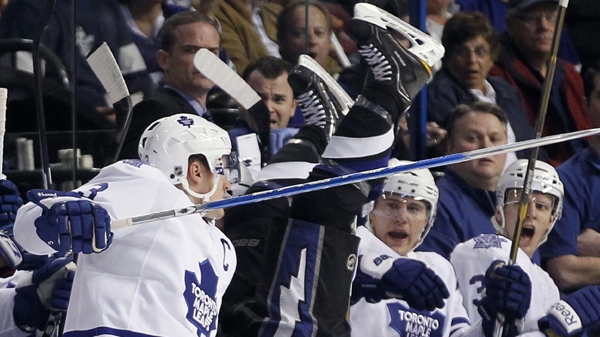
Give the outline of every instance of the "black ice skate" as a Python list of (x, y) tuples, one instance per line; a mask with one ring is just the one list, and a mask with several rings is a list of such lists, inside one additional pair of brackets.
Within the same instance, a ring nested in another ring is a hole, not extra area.
[[(402, 107), (406, 109), (410, 106), (410, 102), (430, 79), (432, 75), (431, 66), (442, 58), (444, 51), (443, 46), (424, 33), (376, 6), (364, 3), (360, 3), (355, 6), (355, 13), (354, 18), (350, 20), (347, 33), (354, 39), (358, 46), (358, 51), (368, 63), (374, 75), (374, 79), (399, 98)], [(412, 46), (404, 48), (389, 30), (401, 34)]]
[(343, 116), (342, 111), (348, 108), (337, 102), (323, 79), (315, 72), (304, 65), (298, 64), (291, 72), (288, 77), (288, 81), (293, 90), (294, 96), (300, 107), (308, 125), (316, 125), (322, 127), (328, 140), (330, 139)]

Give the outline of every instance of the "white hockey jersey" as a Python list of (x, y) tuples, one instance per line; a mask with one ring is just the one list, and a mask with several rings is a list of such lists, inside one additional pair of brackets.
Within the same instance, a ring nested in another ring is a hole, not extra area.
[(0, 279), (0, 336), (5, 337), (20, 337), (31, 336), (31, 333), (27, 333), (19, 329), (16, 325), (13, 316), (14, 301), (15, 291), (15, 287), (21, 279), (22, 279), (31, 272), (28, 271), (16, 271), (14, 275), (10, 277)]
[[(411, 252), (403, 258), (411, 258), (423, 262), (445, 281), (447, 287), (450, 292), (450, 297), (446, 299), (444, 308), (430, 312), (426, 310), (420, 311), (410, 308), (405, 301), (396, 299), (383, 300), (377, 303), (369, 303), (364, 298), (350, 307), (350, 323), (352, 330), (351, 335), (356, 337), (373, 336), (391, 337), (396, 336), (409, 337), (484, 336), (480, 325), (476, 326), (471, 326), (465, 309), (462, 304), (463, 299), (457, 288), (454, 270), (448, 261), (436, 253), (430, 252)], [(359, 247), (359, 256), (369, 252), (390, 256), (394, 258), (402, 258), (399, 254), (394, 251), (365, 228), (361, 226), (357, 230), (357, 234), (361, 239)]]
[[(464, 305), (472, 322), (480, 321), (481, 317), (477, 310), (482, 294), (485, 289), (483, 284), (486, 271), (492, 262), (496, 260), (506, 261), (510, 258), (511, 241), (504, 237), (494, 234), (482, 234), (456, 246), (450, 259), (455, 269), (458, 281), (458, 285), (463, 295)], [(524, 317), (522, 334), (545, 336), (538, 330), (537, 321), (544, 316), (552, 304), (560, 300), (558, 288), (548, 274), (540, 267), (532, 262), (525, 252), (519, 249), (516, 263), (529, 275), (532, 285), (531, 304), (526, 316)]]
[[(80, 255), (67, 316), (64, 336), (131, 336), (135, 335), (154, 336), (215, 336), (222, 295), (230, 282), (236, 267), (236, 258), (233, 246), (228, 238), (213, 225), (206, 223), (199, 214), (195, 214), (145, 223), (126, 228), (115, 230), (112, 245), (100, 254)], [(120, 219), (191, 206), (191, 201), (183, 192), (174, 187), (159, 170), (134, 160), (126, 160), (111, 165), (101, 170), (97, 177), (76, 190), (105, 208), (114, 219)], [(41, 213), (41, 208), (30, 202), (19, 210), (14, 229), (15, 239), (27, 249), (35, 253), (47, 253), (53, 250), (37, 237), (33, 222)], [(57, 197), (54, 202), (65, 197)]]

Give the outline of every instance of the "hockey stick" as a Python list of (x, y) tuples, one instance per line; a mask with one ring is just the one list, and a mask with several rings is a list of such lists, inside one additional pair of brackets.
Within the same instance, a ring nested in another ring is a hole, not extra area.
[(217, 56), (207, 49), (202, 48), (198, 51), (195, 56), (193, 61), (194, 65), (202, 74), (213, 82), (234, 99), (247, 110), (257, 103), (261, 100), (260, 96), (234, 71)]
[(0, 88), (0, 180), (6, 179), (6, 177), (3, 173), (3, 161), (4, 137), (6, 129), (5, 125), (6, 121), (6, 109), (8, 90), (5, 88)]
[(600, 134), (600, 128), (585, 130), (528, 140), (470, 151), (417, 161), (406, 165), (380, 168), (372, 170), (354, 173), (342, 176), (274, 189), (222, 200), (190, 206), (186, 208), (169, 210), (130, 218), (112, 221), (111, 228), (117, 229), (152, 221), (198, 213), (214, 209), (227, 208), (309, 192), (329, 188), (345, 185), (357, 182), (385, 177), (396, 173), (418, 169), (437, 167), (483, 158), (499, 154), (527, 149), (538, 146), (543, 146), (571, 140)]
[[(39, 132), (39, 138), (43, 181), (45, 190), (52, 187), (52, 179), (51, 174), (45, 117), (42, 94), (42, 82), (40, 51), (40, 45), (43, 33), (54, 11), (56, 0), (47, 0), (41, 15), (38, 28), (37, 33), (33, 39), (32, 54), (35, 85), (35, 98), (37, 117)], [(43, 337), (48, 337), (53, 336), (57, 326), (59, 326), (62, 319), (62, 312), (52, 311), (44, 328)]]
[(109, 103), (115, 107), (115, 110), (125, 111), (125, 117), (121, 129), (116, 131), (115, 139), (116, 143), (116, 150), (111, 162), (117, 161), (122, 148), (123, 143), (131, 122), (132, 114), (132, 106), (131, 97), (124, 79), (117, 62), (105, 41), (103, 44), (89, 54), (86, 60), (94, 73), (98, 78), (106, 91), (108, 96)]
[(248, 115), (251, 119), (248, 124), (253, 125), (249, 128), (257, 134), (258, 138), (261, 155), (261, 162), (265, 165), (270, 157), (270, 113), (266, 105), (262, 101), (260, 96), (238, 74), (213, 53), (206, 49), (200, 49), (195, 56), (193, 62), (198, 71), (213, 82), (234, 99), (247, 111)]
[[(551, 49), (547, 67), (547, 73), (544, 80), (543, 91), (540, 104), (538, 116), (535, 127), (535, 139), (541, 138), (547, 112), (557, 60), (558, 49), (565, 16), (569, 0), (559, 0), (558, 16), (551, 44)], [(539, 151), (539, 147), (533, 147), (531, 151), (524, 179), (523, 186), (519, 203), (518, 217), (512, 239), (510, 254), (508, 264), (512, 265), (516, 263), (522, 231), (527, 214), (529, 203), (529, 198), (531, 191), (531, 185), (533, 180), (535, 165)], [(495, 327), (494, 336), (501, 337), (504, 331), (509, 329), (503, 315), (498, 314), (497, 321)]]
[(39, 133), (39, 140), (41, 152), (41, 162), (44, 188), (49, 189), (52, 185), (52, 180), (49, 160), (46, 125), (45, 118), (42, 95), (42, 79), (40, 53), (40, 45), (43, 33), (48, 22), (54, 10), (56, 0), (47, 0), (41, 15), (37, 32), (33, 39), (32, 52), (33, 65), (35, 84), (35, 100)]

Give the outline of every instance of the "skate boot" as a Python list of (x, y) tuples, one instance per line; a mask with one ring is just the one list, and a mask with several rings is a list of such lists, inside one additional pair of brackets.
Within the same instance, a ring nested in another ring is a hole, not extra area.
[[(364, 3), (360, 3), (355, 6), (355, 13), (354, 18), (350, 20), (347, 33), (354, 39), (358, 46), (358, 51), (368, 63), (379, 86), (396, 95), (399, 109), (408, 109), (411, 101), (431, 78), (432, 74), (431, 66), (442, 58), (444, 51), (443, 47), (429, 36), (376, 6)], [(409, 41), (411, 45), (408, 49), (402, 46), (392, 33), (397, 33)]]
[(298, 64), (308, 69), (317, 75), (326, 85), (334, 99), (333, 103), (338, 111), (339, 111), (345, 116), (348, 112), (350, 108), (354, 103), (354, 101), (340, 85), (321, 65), (308, 55), (303, 54), (299, 56)]
[(341, 112), (343, 108), (342, 105), (335, 101), (334, 97), (326, 84), (317, 73), (302, 65), (296, 65), (288, 77), (288, 81), (294, 92), (294, 96), (300, 107), (308, 125), (317, 125), (324, 129), (327, 140), (330, 140), (339, 122), (343, 116)]

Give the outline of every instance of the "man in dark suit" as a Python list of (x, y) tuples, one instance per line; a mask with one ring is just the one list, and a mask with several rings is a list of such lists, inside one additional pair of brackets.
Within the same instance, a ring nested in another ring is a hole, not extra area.
[(137, 149), (139, 140), (143, 132), (148, 125), (158, 119), (178, 113), (187, 113), (196, 114), (211, 120), (206, 110), (206, 100), (209, 90), (214, 86), (213, 82), (197, 71), (193, 63), (194, 56), (199, 49), (205, 48), (219, 55), (220, 39), (218, 24), (207, 16), (198, 12), (190, 11), (176, 14), (166, 20), (159, 35), (161, 42), (161, 49), (157, 52), (158, 63), (164, 72), (164, 85), (156, 95), (137, 104), (133, 110), (132, 120), (119, 157), (123, 158), (138, 158)]

